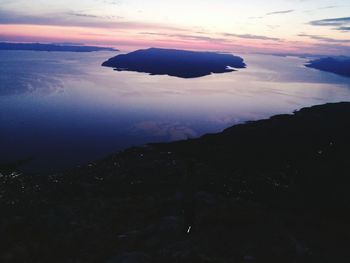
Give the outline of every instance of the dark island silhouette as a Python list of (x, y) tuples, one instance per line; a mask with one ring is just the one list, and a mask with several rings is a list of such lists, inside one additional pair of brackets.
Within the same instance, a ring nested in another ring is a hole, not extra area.
[(348, 77), (350, 77), (350, 57), (325, 57), (327, 58), (322, 58), (310, 61), (304, 66), (308, 67), (313, 68), (320, 70), (329, 72)]
[(236, 71), (232, 68), (245, 68), (246, 66), (242, 58), (230, 54), (226, 54), (211, 52), (200, 52), (180, 50), (170, 49), (151, 48), (149, 49), (139, 50), (126, 54), (116, 56), (103, 63), (102, 66), (111, 67), (118, 71), (133, 71), (145, 73), (149, 73), (152, 75), (166, 75), (183, 78), (192, 78), (201, 77), (215, 73), (222, 73)]
[(316, 262), (320, 263), (343, 262), (349, 256), (350, 218), (349, 163), (350, 135), (350, 101), (316, 106), (302, 109), (290, 115), (279, 115), (266, 119), (233, 126), (220, 133), (206, 135), (197, 139), (130, 148), (98, 161), (65, 172), (42, 175), (20, 173), (16, 168), (16, 163), (0, 166), (0, 241), (1, 245), (0, 262), (84, 262), (88, 263), (101, 262), (111, 263), (132, 262), (201, 262), (206, 263), (229, 262), (264, 262), (275, 263)]
[(65, 45), (53, 44), (31, 43), (16, 43), (0, 42), (0, 50), (11, 50), (32, 51), (43, 51), (70, 52), (85, 52), (106, 51), (118, 51), (117, 49), (105, 47), (90, 46), (78, 45)]

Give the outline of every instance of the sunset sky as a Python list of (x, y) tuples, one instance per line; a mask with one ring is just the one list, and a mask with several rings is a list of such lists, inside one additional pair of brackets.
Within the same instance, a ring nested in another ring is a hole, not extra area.
[(94, 45), (111, 46), (124, 50), (129, 50), (142, 47), (152, 47), (183, 48), (197, 50), (220, 50), (236, 52), (280, 52), (330, 54), (350, 54), (350, 0), (246, 0), (242, 1), (226, 0), (178, 0), (174, 1), (158, 0), (64, 0), (57, 1), (45, 0), (0, 0), (0, 41), (23, 42), (62, 42)]

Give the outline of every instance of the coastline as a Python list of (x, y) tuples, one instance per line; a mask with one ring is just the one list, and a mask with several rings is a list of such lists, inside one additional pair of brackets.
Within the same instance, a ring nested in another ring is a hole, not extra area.
[(346, 57), (323, 57), (325, 58), (321, 58), (309, 61), (305, 66), (311, 68), (326, 72), (332, 73), (341, 76), (349, 78), (350, 76), (350, 58)]
[[(334, 260), (344, 258), (348, 252), (333, 244), (344, 242), (342, 238), (350, 233), (350, 228), (346, 226), (350, 196), (348, 192), (348, 157), (350, 126), (350, 102), (341, 102), (304, 108), (290, 115), (279, 115), (266, 119), (233, 126), (220, 133), (205, 135), (197, 139), (167, 143), (151, 144), (141, 147), (131, 148), (106, 158), (63, 173), (46, 176), (28, 176), (13, 172), (1, 175), (1, 208), (5, 215), (1, 220), (1, 231), (11, 237), (2, 256), (20, 260), (30, 257), (42, 261), (48, 260), (52, 262), (82, 260), (86, 262), (121, 262), (131, 257), (136, 257), (148, 262), (176, 262), (183, 260), (205, 262), (224, 262), (228, 260), (242, 260), (249, 257), (265, 262), (291, 262), (299, 258), (306, 260)], [(189, 235), (182, 233), (185, 222), (184, 205), (189, 202), (195, 207), (195, 226)], [(15, 251), (18, 244), (22, 244), (20, 254)], [(187, 177), (189, 163), (194, 167)]]

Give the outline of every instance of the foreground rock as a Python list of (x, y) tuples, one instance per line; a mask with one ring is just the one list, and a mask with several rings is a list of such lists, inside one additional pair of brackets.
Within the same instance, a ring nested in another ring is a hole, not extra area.
[(337, 103), (302, 109), (292, 115), (281, 115), (265, 120), (234, 126), (219, 134), (207, 135), (197, 139), (166, 144), (155, 144), (127, 150), (63, 174), (56, 174), (43, 177), (19, 174), (13, 171), (10, 164), (0, 174), (0, 224), (1, 262), (266, 262), (272, 263), (313, 262), (344, 262), (348, 257), (348, 246), (350, 242), (349, 212), (350, 208), (349, 176), (350, 122), (350, 103)]
[(126, 54), (116, 56), (103, 63), (101, 66), (112, 67), (119, 71), (132, 71), (148, 73), (152, 75), (166, 75), (184, 78), (194, 78), (209, 75), (212, 73), (222, 73), (235, 71), (231, 68), (246, 68), (242, 58), (229, 54), (225, 54), (210, 52), (199, 52), (179, 50), (152, 48), (144, 50), (139, 50)]

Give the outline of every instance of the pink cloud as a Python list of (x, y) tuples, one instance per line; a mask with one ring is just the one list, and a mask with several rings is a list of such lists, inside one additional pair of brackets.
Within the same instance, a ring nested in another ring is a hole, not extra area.
[(7, 41), (32, 42), (76, 42), (103, 46), (104, 45), (112, 46), (126, 51), (139, 48), (151, 47), (175, 48), (197, 50), (208, 50), (234, 52), (294, 52), (305, 53), (306, 51), (312, 53), (327, 53), (327, 50), (333, 53), (340, 53), (345, 48), (340, 45), (335, 48), (330, 46), (318, 45), (309, 40), (302, 42), (291, 42), (268, 38), (261, 36), (217, 33), (217, 34), (194, 33), (186, 29), (160, 27), (140, 24), (129, 25), (125, 28), (121, 27), (115, 28), (108, 28), (68, 26), (46, 25), (38, 25), (0, 24), (0, 41)]

